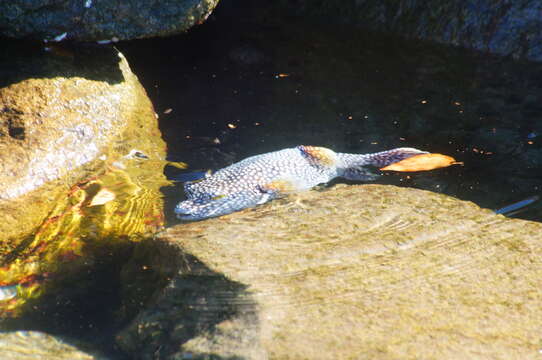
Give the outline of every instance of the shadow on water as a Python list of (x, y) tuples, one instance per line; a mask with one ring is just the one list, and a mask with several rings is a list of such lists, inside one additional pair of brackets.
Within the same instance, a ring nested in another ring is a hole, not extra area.
[(34, 78), (79, 77), (90, 80), (105, 81), (111, 84), (117, 84), (123, 81), (123, 75), (118, 65), (119, 59), (116, 53), (110, 50), (109, 46), (100, 46), (90, 43), (82, 44), (64, 43), (60, 44), (52, 43), (47, 44), (29, 41), (12, 40), (0, 38), (1, 43), (0, 56), (0, 87), (5, 87), (24, 80)]
[[(343, 25), (312, 23), (306, 18), (290, 16), (262, 3), (247, 4), (222, 1), (208, 22), (178, 37), (121, 43), (119, 47), (126, 55), (148, 92), (160, 117), (160, 126), (168, 145), (170, 158), (188, 162), (193, 169), (217, 169), (248, 156), (302, 144), (326, 146), (341, 152), (368, 153), (401, 146), (410, 146), (452, 155), (466, 166), (416, 174), (385, 176), (380, 182), (410, 186), (446, 194), (476, 203), (483, 207), (496, 209), (540, 193), (542, 162), (542, 64), (520, 63), (466, 50), (394, 38)], [(542, 205), (535, 203), (515, 216), (540, 222)]]
[(23, 316), (15, 318), (4, 318), (0, 324), (3, 331), (32, 330), (60, 336), (68, 336), (70, 341), (77, 341), (74, 345), (85, 351), (85, 343), (92, 347), (87, 350), (94, 350), (98, 348), (106, 353), (115, 354), (116, 358), (124, 354), (117, 351), (112, 340), (115, 332), (123, 325), (117, 313), (122, 307), (122, 298), (120, 274), (126, 258), (130, 257), (133, 251), (133, 245), (127, 243), (113, 251), (109, 249), (96, 261), (89, 266), (76, 273), (66, 274), (62, 280), (56, 282), (54, 291), (46, 291), (44, 296), (37, 299), (30, 299), (21, 310)]
[[(104, 247), (102, 253), (87, 267), (76, 273), (70, 273), (60, 282), (55, 283), (56, 291), (48, 291), (39, 299), (27, 301), (22, 310), (23, 316), (16, 318), (3, 318), (0, 324), (2, 331), (32, 330), (60, 336), (68, 336), (67, 343), (74, 341), (73, 345), (84, 351), (94, 353), (96, 349), (116, 359), (132, 359), (140, 351), (149, 349), (148, 342), (140, 349), (132, 349), (128, 353), (118, 348), (116, 335), (142, 310), (146, 308), (144, 322), (152, 323), (153, 317), (161, 322), (161, 337), (152, 340), (156, 342), (153, 354), (140, 354), (140, 358), (163, 358), (178, 350), (178, 346), (202, 334), (214, 334), (216, 325), (226, 320), (248, 314), (253, 325), (258, 326), (253, 302), (247, 300), (245, 285), (227, 279), (221, 274), (214, 272), (192, 255), (174, 252), (162, 243), (158, 244), (151, 238), (138, 243), (126, 242), (114, 248)], [(223, 359), (212, 354), (199, 355), (206, 359)], [(180, 258), (184, 264), (178, 264)], [(149, 310), (149, 304), (154, 304)]]

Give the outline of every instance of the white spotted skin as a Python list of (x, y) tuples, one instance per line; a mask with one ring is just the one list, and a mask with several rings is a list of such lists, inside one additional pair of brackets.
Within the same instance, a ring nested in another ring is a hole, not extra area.
[(181, 202), (174, 208), (178, 218), (185, 220), (199, 220), (211, 217), (219, 216), (264, 203), (292, 191), (298, 191), (307, 190), (319, 184), (327, 182), (339, 176), (357, 180), (370, 180), (375, 176), (363, 167), (367, 165), (385, 165), (424, 152), (409, 148), (402, 148), (374, 154), (361, 155), (336, 153), (329, 149), (313, 147), (298, 146), (294, 148), (290, 148), (250, 157), (220, 170), (200, 180), (185, 183), (184, 189), (188, 199)]
[(336, 168), (311, 166), (298, 148), (290, 148), (282, 150), (254, 156), (245, 159), (239, 162), (217, 171), (209, 177), (199, 182), (193, 183), (191, 187), (203, 189), (213, 197), (237, 192), (243, 190), (248, 190), (253, 189), (258, 185), (262, 186), (277, 180), (287, 180), (291, 182), (295, 190), (307, 190), (319, 183), (326, 182), (336, 176)]

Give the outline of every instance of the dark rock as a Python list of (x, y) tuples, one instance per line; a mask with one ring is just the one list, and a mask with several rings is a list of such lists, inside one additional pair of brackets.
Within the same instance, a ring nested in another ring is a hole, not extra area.
[(209, 15), (217, 4), (219, 0), (184, 0), (180, 1), (158, 0), (129, 0), (117, 2), (93, 0), (64, 0), (51, 2), (43, 0), (15, 0), (0, 3), (0, 33), (7, 37), (57, 41), (66, 39), (80, 41), (122, 40), (160, 36), (164, 36), (181, 33), (193, 26), (206, 20)]
[(542, 61), (542, 49), (539, 45), (542, 41), (542, 3), (537, 0), (525, 0), (510, 2), (483, 0), (477, 2), (460, 0), (432, 2), (430, 7), (423, 1), (398, 1), (386, 2), (371, 0), (324, 1), (310, 1), (303, 0), (294, 2), (281, 1), (298, 14), (313, 15), (327, 22), (343, 23), (347, 22), (374, 30), (390, 32), (407, 37), (437, 41), (443, 43), (462, 46), (486, 52), (523, 59)]

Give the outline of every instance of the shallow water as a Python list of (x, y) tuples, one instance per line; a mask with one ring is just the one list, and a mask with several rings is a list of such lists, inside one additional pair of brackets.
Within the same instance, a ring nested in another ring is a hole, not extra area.
[[(307, 19), (288, 17), (271, 9), (256, 9), (246, 5), (237, 10), (234, 4), (223, 1), (207, 22), (182, 35), (166, 39), (151, 39), (116, 44), (142, 82), (159, 115), (162, 134), (168, 145), (168, 160), (188, 162), (188, 173), (220, 168), (249, 156), (301, 144), (324, 146), (340, 152), (365, 153), (406, 146), (450, 155), (466, 164), (429, 172), (397, 175), (385, 174), (376, 182), (424, 189), (472, 201), (483, 207), (495, 209), (541, 194), (542, 170), (542, 65), (512, 62), (483, 54), (394, 38), (353, 27), (314, 23)], [(21, 326), (25, 328), (48, 328), (63, 333), (76, 328), (87, 339), (101, 333), (114, 312), (137, 312), (132, 309), (101, 309), (119, 305), (120, 287), (121, 260), (134, 255), (132, 246), (128, 245), (93, 275), (91, 288), (72, 296), (55, 295), (58, 307), (46, 308)], [(127, 275), (136, 285), (164, 279), (165, 270), (146, 275), (150, 255), (141, 249), (142, 254), (133, 261), (142, 273)], [(177, 224), (172, 208), (183, 198), (181, 184), (162, 187), (168, 225)], [(513, 217), (542, 221), (542, 204), (539, 200), (516, 212)], [(171, 178), (178, 177), (182, 170), (169, 165), (165, 173)], [(13, 287), (1, 287), (4, 296), (13, 297)], [(400, 219), (387, 225), (392, 229), (403, 226)], [(138, 298), (147, 298), (152, 290), (144, 288), (132, 291), (147, 292)], [(144, 304), (131, 304), (135, 308)]]
[[(483, 207), (496, 209), (541, 193), (542, 170), (542, 64), (516, 63), (479, 53), (393, 38), (352, 27), (313, 23), (303, 18), (290, 18), (272, 10), (253, 9), (245, 6), (242, 12), (226, 2), (220, 6), (208, 22), (181, 36), (118, 44), (148, 92), (160, 117), (160, 126), (168, 146), (170, 159), (187, 161), (192, 171), (220, 168), (249, 156), (301, 144), (324, 146), (343, 152), (365, 153), (405, 146), (451, 155), (466, 165), (422, 173), (384, 176), (377, 182), (397, 184), (439, 192), (474, 202)], [(512, 216), (538, 221), (542, 220), (542, 206), (539, 200)], [(166, 190), (168, 216), (182, 193), (181, 187)], [(177, 169), (166, 169), (169, 176), (178, 174)]]

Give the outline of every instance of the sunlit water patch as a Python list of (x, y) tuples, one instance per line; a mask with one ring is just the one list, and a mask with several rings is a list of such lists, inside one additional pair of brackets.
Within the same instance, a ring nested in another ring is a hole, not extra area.
[(164, 227), (163, 198), (159, 188), (170, 184), (161, 172), (167, 162), (157, 159), (148, 159), (126, 156), (113, 163), (106, 169), (75, 185), (62, 197), (55, 199), (55, 207), (34, 233), (30, 235), (2, 259), (0, 270), (0, 308), (2, 329), (33, 329), (66, 335), (109, 346), (111, 342), (111, 331), (120, 326), (139, 309), (156, 288), (163, 285), (166, 275), (160, 263), (149, 259), (153, 251), (145, 245), (145, 241)]

